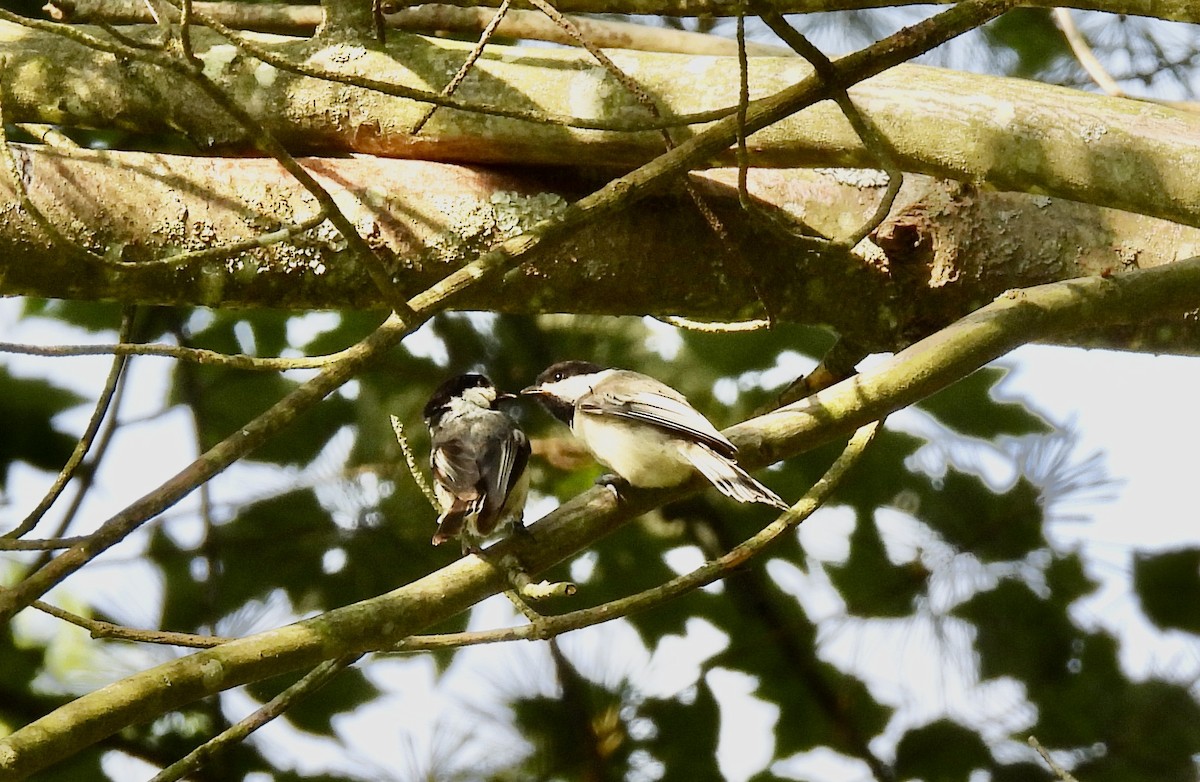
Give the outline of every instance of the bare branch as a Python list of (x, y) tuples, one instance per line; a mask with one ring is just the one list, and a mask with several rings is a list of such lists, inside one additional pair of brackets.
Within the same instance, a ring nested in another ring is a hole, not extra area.
[[(571, 21), (586, 38), (602, 48), (668, 52), (703, 55), (732, 55), (737, 52), (729, 39), (718, 36), (647, 25), (584, 17), (570, 17)], [(313, 5), (252, 4), (237, 2), (194, 2), (193, 9), (233, 29), (301, 36), (310, 36), (321, 22), (322, 10)], [(385, 24), (390, 28), (414, 32), (434, 33), (448, 31), (480, 35), (496, 16), (493, 9), (432, 4), (417, 5), (384, 13)], [(45, 8), (55, 20), (75, 23), (144, 24), (153, 20), (140, 0), (52, 0)], [(504, 16), (496, 32), (504, 38), (537, 40), (577, 46), (575, 39), (538, 12), (514, 10)], [(787, 56), (787, 48), (751, 42), (747, 50), (754, 56)]]
[[(690, 17), (736, 17), (736, 4), (721, 0), (558, 0), (556, 6), (565, 13), (613, 13), (618, 14)], [(1021, 5), (1025, 7), (1046, 8), (1065, 7), (1111, 13), (1153, 17), (1182, 22), (1200, 23), (1200, 10), (1189, 0), (1073, 0), (1065, 3), (1060, 0), (1025, 0)], [(319, 21), (315, 14), (300, 15), (299, 6), (283, 6), (282, 8), (268, 7), (241, 12), (248, 28), (272, 32), (288, 33), (297, 29), (309, 33)], [(849, 10), (858, 10), (924, 3), (928, 0), (772, 0), (771, 7), (780, 14), (797, 14)], [(501, 0), (459, 0), (456, 5), (467, 6), (496, 7)], [(434, 14), (454, 7), (438, 5)], [(63, 2), (53, 2), (51, 6), (63, 5), (70, 10), (73, 6)], [(118, 21), (139, 21), (147, 17), (139, 16)], [(954, 0), (934, 0), (941, 5), (950, 4)], [(229, 6), (237, 3), (212, 3), (211, 6)]]
[[(32, 530), (58, 498), (87, 455), (107, 414), (119, 381), (126, 366), (126, 357), (118, 354), (114, 359), (91, 416), (70, 457), (44, 496), (18, 526), (0, 536), (4, 538), (20, 538)], [(121, 342), (126, 342), (132, 332), (135, 313), (132, 308), (127, 308), (123, 315), (118, 337)]]
[(114, 354), (120, 356), (131, 356), (135, 355), (167, 357), (204, 365), (225, 367), (253, 371), (281, 371), (307, 369), (319, 369), (337, 361), (342, 356), (342, 352), (318, 356), (290, 358), (259, 357), (242, 354), (226, 354), (206, 349), (163, 344), (122, 343), (108, 345), (101, 344), (61, 345), (43, 346), (0, 342), (0, 352), (47, 357), (71, 357)]
[(173, 782), (197, 771), (227, 747), (244, 740), (251, 733), (284, 713), (297, 703), (317, 691), (345, 669), (357, 661), (362, 655), (348, 655), (336, 659), (323, 662), (298, 681), (273, 698), (261, 708), (194, 750), (153, 777), (151, 782)]
[(64, 610), (38, 599), (30, 605), (41, 611), (88, 631), (92, 638), (118, 640), (195, 648), (211, 648), (233, 640), (228, 638), (167, 631), (141, 630), (80, 616)]
[(1034, 748), (1048, 765), (1057, 778), (1064, 782), (1078, 782), (1078, 780), (1055, 761), (1047, 749), (1039, 742), (1035, 736), (1031, 735), (1027, 740), (1030, 746)]
[[(130, 724), (221, 690), (347, 654), (386, 648), (436, 622), (457, 614), (487, 596), (508, 588), (503, 574), (480, 558), (470, 555), (433, 574), (387, 594), (284, 627), (237, 640), (143, 671), (83, 697), (0, 740), (0, 776), (24, 777)], [(790, 406), (726, 430), (747, 467), (752, 468), (828, 442), (939, 390), (1020, 344), (1076, 328), (1081, 321), (1092, 320), (1113, 323), (1136, 321), (1148, 310), (1191, 310), (1200, 294), (1200, 257), (1171, 266), (1104, 278), (1092, 277), (1012, 292), (877, 367)], [(565, 504), (534, 526), (535, 546), (515, 538), (489, 549), (489, 557), (515, 552), (529, 573), (534, 575), (656, 505), (702, 487), (696, 483), (676, 490), (628, 493), (619, 505), (607, 490), (598, 487)]]

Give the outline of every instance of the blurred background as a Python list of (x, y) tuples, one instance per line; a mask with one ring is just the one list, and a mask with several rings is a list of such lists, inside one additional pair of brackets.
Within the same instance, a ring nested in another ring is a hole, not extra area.
[[(1196, 522), (1196, 359), (1028, 346), (896, 416), (829, 504), (765, 557), (727, 580), (659, 609), (544, 642), (368, 658), (200, 774), (196, 779), (536, 780), (1036, 780), (1054, 777), (1025, 741), (1033, 734), (1083, 781), (1195, 781), (1200, 741), (1200, 527)], [(432, 389), (449, 374), (481, 370), (507, 390), (518, 390), (555, 359), (580, 358), (646, 372), (679, 389), (720, 428), (745, 419), (815, 365), (834, 339), (821, 329), (784, 324), (768, 331), (720, 335), (681, 330), (650, 319), (456, 313), (439, 316), (293, 426), (69, 579), (48, 598), (68, 610), (130, 626), (235, 636), (263, 630), (396, 588), (456, 559), (457, 546), (430, 547), (434, 515), (406, 469), (387, 416), (399, 416), (423, 465), (429, 444), (419, 413)], [(40, 524), (35, 538), (85, 534), (266, 408), (311, 372), (260, 373), (133, 357), (83, 475)], [(40, 499), (82, 431), (111, 364), (110, 357), (42, 358), (0, 354), (0, 533), (16, 526)], [(577, 582), (580, 594), (545, 607), (546, 612), (572, 610), (652, 587), (730, 548), (772, 520), (769, 508), (738, 505), (709, 490), (641, 518), (548, 575)], [(46, 615), (26, 611), (0, 633), (0, 728), (14, 728), (70, 697), (185, 652), (172, 648), (100, 640)], [(131, 339), (269, 356), (318, 355), (354, 344), (383, 320), (381, 312), (292, 313), (140, 308)], [(1072, 12), (1072, 19), (1123, 91), (1150, 98), (1184, 102), (1196, 95), (1200, 29), (1134, 17)], [(275, 680), (229, 692), (120, 735), (38, 779), (143, 779), (290, 684)], [(925, 58), (922, 62), (1094, 89), (1049, 10), (1023, 8)], [(6, 299), (0, 305), (4, 341), (45, 344), (115, 343), (122, 309), (116, 304)], [(529, 522), (591, 485), (602, 470), (574, 449), (566, 429), (531, 404), (514, 410), (535, 443)], [(927, 6), (791, 18), (829, 54), (850, 51), (933, 12)], [(824, 472), (841, 444), (803, 454), (758, 476), (794, 501)], [(524, 621), (497, 597), (434, 631), (490, 628)], [(14, 583), (41, 555), (0, 553), (0, 583)], [(731, 21), (665, 19), (660, 23), (732, 35)]]

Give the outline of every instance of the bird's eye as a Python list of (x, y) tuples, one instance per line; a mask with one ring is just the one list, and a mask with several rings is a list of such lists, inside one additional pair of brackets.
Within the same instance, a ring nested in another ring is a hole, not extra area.
[(560, 371), (555, 373), (553, 377), (554, 381), (562, 381), (565, 377), (564, 373)]

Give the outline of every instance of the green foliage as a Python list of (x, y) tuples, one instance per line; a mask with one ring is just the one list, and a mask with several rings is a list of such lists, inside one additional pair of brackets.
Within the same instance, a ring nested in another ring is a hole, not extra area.
[(949, 543), (962, 550), (969, 551), (986, 562), (1017, 560), (1045, 545), (1042, 529), (1044, 519), (1040, 501), (1040, 490), (1027, 479), (1020, 478), (1013, 487), (1003, 494), (994, 493), (978, 477), (951, 469), (935, 489), (923, 493), (918, 511), (920, 518), (932, 527)]
[(1018, 61), (1011, 75), (1029, 78), (1045, 72), (1058, 62), (1072, 56), (1064, 37), (1055, 24), (1047, 8), (1017, 8), (985, 27), (984, 32), (992, 45), (1010, 50), (1017, 55)]
[(978, 630), (976, 645), (980, 656), (981, 674), (987, 678), (1010, 676), (1033, 685), (1060, 680), (1069, 675), (1068, 664), (1073, 655), (1073, 644), (1081, 635), (1057, 602), (1041, 598), (1027, 584), (1014, 580), (1005, 580), (994, 589), (976, 595), (955, 609), (955, 615), (971, 622)]
[[(408, 475), (386, 417), (398, 415), (422, 463), (429, 446), (420, 411), (433, 387), (453, 371), (486, 371), (502, 388), (517, 390), (552, 360), (579, 356), (649, 372), (676, 386), (719, 425), (731, 424), (770, 403), (778, 388), (762, 387), (760, 379), (800, 346), (816, 355), (829, 341), (817, 331), (790, 328), (732, 336), (682, 332), (671, 361), (647, 349), (644, 321), (446, 315), (358, 376), (352, 392), (336, 394), (254, 456), (258, 464), (290, 470), (291, 482), (273, 477), (257, 490), (239, 465), (229, 475), (243, 487), (235, 503), (214, 503), (207, 520), (166, 521), (149, 531), (145, 557), (161, 571), (164, 588), (162, 627), (174, 630), (241, 632), (284, 604), (299, 612), (323, 610), (389, 591), (454, 561), (458, 548), (429, 546), (435, 515)], [(938, 477), (908, 467), (926, 439), (886, 428), (835, 496), (856, 515), (843, 560), (812, 562), (794, 535), (782, 538), (770, 556), (810, 577), (823, 573), (837, 591), (847, 616), (863, 622), (907, 622), (928, 611), (949, 561), (1003, 569), (994, 585), (982, 580), (949, 613), (971, 627), (981, 678), (1021, 681), (1039, 717), (1033, 731), (1050, 747), (1105, 747), (1104, 753), (1079, 757), (1095, 779), (1181, 779), (1196, 738), (1184, 725), (1164, 733), (1178, 748), (1157, 745), (1151, 727), (1156, 708), (1188, 712), (1195, 704), (1184, 689), (1165, 681), (1131, 682), (1121, 670), (1115, 638), (1077, 626), (1066, 607), (1096, 590), (1079, 554), (1056, 552), (1048, 545), (1042, 479), (1023, 476), (999, 492), (977, 475), (952, 464)], [(776, 760), (823, 747), (859, 759), (892, 718), (892, 707), (876, 697), (861, 674), (823, 658), (820, 627), (762, 561), (752, 561), (715, 591), (701, 591), (627, 620), (648, 649), (688, 630), (687, 619), (700, 618), (727, 637), (725, 648), (703, 664), (704, 672), (719, 666), (754, 678), (754, 696), (779, 709), (774, 738)], [(556, 659), (561, 691), (555, 695), (506, 693), (514, 724), (534, 749), (517, 767), (495, 769), (496, 778), (623, 778), (660, 763), (668, 778), (714, 778), (716, 737), (723, 715), (703, 675), (677, 696), (645, 697), (625, 682), (600, 684), (582, 675), (561, 653)], [(717, 557), (771, 520), (770, 508), (741, 505), (708, 491), (657, 511), (601, 541), (583, 555), (592, 569), (576, 597), (541, 606), (543, 611), (575, 610), (659, 585), (676, 575), (667, 560), (681, 548)], [(191, 345), (230, 352), (331, 352), (352, 343), (379, 322), (379, 315), (352, 313), (294, 329), (283, 313), (175, 313), (161, 309), (138, 321), (145, 333), (171, 334)], [(196, 416), (201, 447), (210, 447), (297, 385), (282, 375), (176, 365), (169, 398)], [(942, 719), (905, 733), (895, 751), (896, 774), (930, 780), (964, 780), (972, 769), (990, 769), (996, 779), (1046, 778), (1027, 764), (997, 764), (977, 724)], [(939, 422), (980, 444), (1045, 432), (1045, 420), (1024, 405), (994, 402), (991, 392), (1004, 371), (985, 369), (921, 404)], [(1197, 555), (1191, 550), (1143, 558), (1137, 565), (1137, 585), (1148, 615), (1163, 627), (1193, 631), (1190, 593), (1197, 591)], [(287, 715), (292, 725), (313, 735), (332, 736), (334, 719), (379, 696), (375, 686), (357, 669), (345, 672)], [(797, 498), (823, 473), (842, 447), (834, 442), (760, 474), (787, 498)], [(536, 457), (532, 465), (536, 493), (566, 499), (591, 486), (600, 466), (564, 470)], [(221, 726), (200, 713), (208, 727), (198, 733), (178, 727), (129, 735), (144, 751), (178, 756)], [(943, 552), (942, 559), (898, 553), (881, 522), (881, 509), (905, 517), (925, 547)], [(24, 418), (48, 428), (50, 416), (78, 400), (45, 384), (31, 386), (21, 396), (38, 405)], [(566, 428), (524, 401), (513, 412), (535, 439), (569, 439)], [(272, 769), (252, 743), (225, 758), (222, 774)], [(8, 670), (28, 684), (42, 667), (40, 656), (16, 651)], [(65, 307), (59, 314), (100, 329), (115, 313)], [(286, 677), (249, 686), (251, 696), (266, 701), (296, 678)], [(61, 438), (43, 461), (60, 462), (71, 441)], [(445, 673), (458, 655), (437, 652), (437, 671)], [(438, 631), (462, 630), (466, 616), (446, 622)], [(568, 578), (565, 565), (550, 577)], [(1034, 582), (1015, 574), (1040, 573)]]
[(1200, 548), (1186, 548), (1157, 554), (1137, 556), (1134, 561), (1134, 587), (1148, 618), (1162, 629), (1176, 629), (1200, 634)]
[(0, 489), (4, 488), (12, 463), (18, 461), (23, 461), (42, 469), (57, 472), (69, 458), (75, 445), (75, 439), (56, 430), (51, 418), (83, 401), (78, 395), (42, 380), (13, 377), (5, 368), (0, 367), (0, 420), (4, 421), (0, 445)]
[(961, 782), (968, 778), (973, 770), (988, 767), (991, 761), (991, 754), (977, 732), (948, 719), (944, 719), (906, 732), (897, 746), (895, 768), (898, 778), (919, 778), (929, 782)]
[(980, 415), (979, 399), (985, 395), (991, 400), (991, 390), (1007, 373), (1006, 368), (986, 367), (976, 371), (949, 387), (921, 401), (917, 406), (933, 415), (945, 425), (963, 435), (991, 440), (1001, 435), (1017, 436), (1035, 434), (1047, 434), (1053, 430), (1044, 419), (1020, 403), (992, 401), (986, 408), (986, 414)]
[(912, 612), (916, 600), (926, 592), (929, 572), (918, 562), (895, 565), (890, 561), (885, 550), (883, 540), (874, 522), (860, 517), (851, 538), (851, 555), (844, 564), (828, 567), (830, 577), (845, 602), (849, 612), (858, 616), (891, 617), (905, 617)]
[[(358, 668), (352, 667), (342, 671), (328, 683), (291, 706), (284, 715), (288, 722), (300, 729), (311, 733), (328, 735), (333, 732), (332, 720), (334, 716), (347, 713), (378, 696), (379, 691)], [(294, 684), (302, 677), (301, 673), (256, 683), (247, 687), (248, 693), (257, 700), (264, 703)]]

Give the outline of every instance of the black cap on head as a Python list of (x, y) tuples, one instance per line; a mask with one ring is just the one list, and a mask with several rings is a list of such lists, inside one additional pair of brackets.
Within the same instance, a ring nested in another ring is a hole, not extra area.
[(486, 376), (476, 373), (465, 373), (446, 379), (432, 394), (423, 411), (423, 416), (427, 421), (432, 419), (445, 410), (450, 399), (459, 396), (468, 389), (493, 387), (492, 382)]
[(536, 385), (558, 381), (569, 377), (594, 373), (603, 371), (603, 367), (591, 362), (580, 360), (569, 360), (555, 363), (538, 375), (535, 382)]

